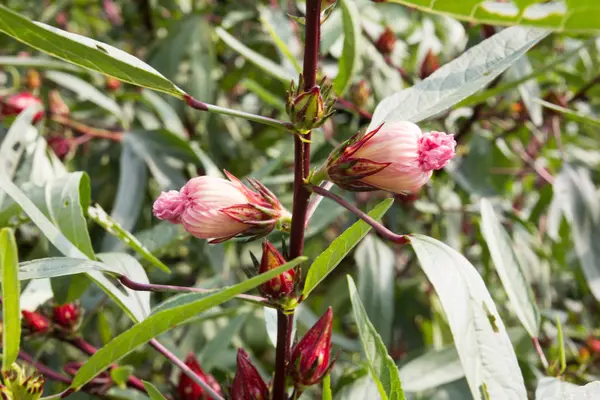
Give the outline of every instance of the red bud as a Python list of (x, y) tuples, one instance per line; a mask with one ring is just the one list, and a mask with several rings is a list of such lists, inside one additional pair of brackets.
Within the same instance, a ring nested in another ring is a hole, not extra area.
[[(268, 297), (277, 299), (288, 296), (294, 292), (295, 286), (295, 270), (292, 268), (261, 285), (260, 290), (262, 294)], [(259, 273), (263, 273), (274, 269), (282, 265), (286, 262), (284, 258), (270, 242), (265, 241), (263, 245), (263, 253), (259, 269)]]
[[(34, 104), (38, 104), (42, 105), (41, 100), (37, 97), (27, 92), (23, 92), (8, 97), (7, 99), (3, 100), (1, 108), (1, 116), (15, 116), (17, 115), (30, 106)], [(42, 118), (44, 114), (43, 111), (39, 111), (33, 118), (33, 122), (36, 123)]]
[[(181, 373), (177, 387), (177, 391), (180, 400), (208, 400), (211, 398), (205, 393), (204, 389), (195, 382), (189, 377), (183, 373)], [(216, 392), (220, 394), (222, 393), (221, 388), (213, 376), (205, 373), (202, 369), (197, 359), (194, 354), (190, 352), (186, 358), (185, 363), (196, 375), (210, 386)]]
[(116, 91), (120, 88), (121, 84), (121, 82), (117, 79), (113, 77), (109, 76), (107, 76), (106, 79), (106, 88), (107, 90), (112, 92)]
[(231, 393), (231, 400), (269, 400), (269, 388), (249, 359), (248, 355), (243, 349), (239, 349), (237, 356), (237, 365), (236, 374), (233, 383)]
[(396, 36), (394, 32), (387, 26), (384, 31), (375, 42), (376, 47), (382, 54), (387, 55), (391, 54), (393, 50), (396, 40)]
[(65, 330), (72, 331), (76, 329), (81, 321), (81, 317), (82, 317), (80, 308), (74, 303), (70, 303), (68, 304), (61, 305), (53, 307), (53, 321), (61, 328)]
[(420, 69), (420, 78), (425, 79), (437, 70), (440, 66), (439, 59), (437, 55), (430, 49), (429, 49), (425, 57), (422, 62)]
[(326, 376), (333, 365), (329, 363), (331, 347), (332, 325), (332, 311), (330, 306), (327, 311), (296, 345), (292, 351), (290, 367), (295, 386), (308, 386), (313, 385), (319, 382)]
[(48, 332), (50, 326), (50, 322), (46, 317), (39, 313), (23, 310), (22, 312), (23, 324), (31, 333), (36, 334), (42, 334)]

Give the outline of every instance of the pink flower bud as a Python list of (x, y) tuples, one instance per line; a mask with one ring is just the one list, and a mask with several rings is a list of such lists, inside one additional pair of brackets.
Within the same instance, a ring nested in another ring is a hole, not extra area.
[[(267, 297), (278, 299), (288, 296), (294, 292), (296, 280), (295, 276), (296, 276), (295, 270), (292, 268), (285, 272), (261, 285), (260, 288), (261, 293)], [(259, 273), (265, 273), (282, 265), (286, 262), (284, 258), (270, 242), (265, 241), (263, 245), (263, 251), (259, 269)]]
[(80, 323), (82, 315), (81, 310), (77, 305), (73, 303), (61, 305), (53, 307), (53, 320), (59, 328), (62, 328), (63, 330), (72, 331), (76, 330)]
[(163, 192), (155, 202), (153, 206), (153, 213), (157, 218), (183, 224), (185, 228), (190, 234), (203, 239), (211, 239), (211, 243), (218, 243), (234, 237), (249, 237), (254, 238), (266, 235), (274, 229), (289, 230), (290, 217), (288, 212), (283, 208), (274, 194), (258, 181), (251, 179), (247, 180), (256, 191), (251, 190), (245, 186), (237, 178), (226, 172), (229, 180), (206, 176), (191, 179), (180, 191)]
[(410, 122), (394, 122), (383, 124), (361, 138), (356, 136), (345, 143), (331, 154), (327, 163), (327, 172), (331, 180), (343, 188), (355, 191), (384, 190), (399, 194), (414, 193), (430, 179), (432, 171), (443, 168), (455, 154), (456, 143), (453, 136), (440, 132), (430, 132), (422, 133), (418, 126)]
[(332, 311), (330, 306), (326, 312), (295, 346), (292, 351), (290, 368), (295, 387), (309, 386), (313, 385), (321, 381), (329, 372), (333, 365), (329, 363), (331, 348), (332, 324)]
[[(10, 96), (2, 101), (1, 112), (1, 116), (15, 116), (22, 112), (30, 106), (34, 104), (38, 104), (43, 105), (40, 99), (32, 94), (27, 92), (23, 92)], [(33, 122), (36, 123), (41, 120), (44, 115), (44, 111), (40, 111), (33, 117)]]
[[(185, 374), (181, 373), (177, 387), (177, 391), (180, 400), (208, 400), (210, 397), (205, 393), (204, 389)], [(216, 393), (223, 394), (220, 386), (213, 376), (204, 372), (194, 354), (190, 352), (186, 358), (185, 363), (196, 375), (210, 386)]]
[(24, 327), (28, 329), (30, 333), (35, 334), (43, 334), (49, 331), (50, 327), (50, 323), (48, 319), (43, 315), (39, 313), (23, 310), (22, 315), (23, 323)]
[(243, 349), (239, 349), (237, 356), (237, 367), (231, 391), (231, 400), (269, 400), (269, 388), (255, 367), (251, 362), (247, 354)]

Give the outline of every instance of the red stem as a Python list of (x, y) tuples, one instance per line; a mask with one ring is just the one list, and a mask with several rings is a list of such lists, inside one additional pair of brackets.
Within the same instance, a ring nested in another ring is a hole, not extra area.
[(19, 358), (26, 362), (26, 363), (31, 365), (35, 367), (42, 375), (51, 380), (61, 382), (68, 384), (71, 384), (72, 380), (68, 377), (61, 374), (55, 371), (43, 364), (38, 362), (34, 361), (32, 356), (28, 354), (21, 350), (19, 352)]
[[(294, 142), (294, 184), (291, 233), (290, 242), (290, 260), (303, 254), (305, 226), (310, 193), (304, 185), (304, 181), (308, 175), (310, 167), (310, 143), (311, 135), (309, 131), (304, 137), (307, 141), (302, 141), (296, 134)], [(317, 83), (317, 70), (319, 57), (321, 12), (321, 0), (307, 0), (306, 5), (305, 49), (303, 67), (304, 91), (310, 91)], [(292, 335), (293, 314), (285, 314), (279, 310), (278, 315), (278, 334), (276, 350), (276, 360), (273, 393), (273, 400), (287, 400), (286, 385), (286, 371), (289, 360)]]

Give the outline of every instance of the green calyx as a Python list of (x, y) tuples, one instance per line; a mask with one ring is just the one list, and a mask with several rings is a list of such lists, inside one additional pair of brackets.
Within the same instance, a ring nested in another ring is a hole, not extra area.
[(332, 88), (330, 84), (325, 83), (325, 78), (316, 86), (307, 91), (304, 91), (303, 78), (301, 74), (298, 87), (292, 81), (290, 89), (287, 93), (286, 109), (289, 117), (297, 132), (303, 135), (315, 128), (322, 126), (327, 119), (333, 114), (333, 110), (334, 100), (329, 98), (331, 93)]
[(44, 383), (45, 381), (43, 377), (31, 372), (30, 372), (16, 364), (12, 364), (11, 368), (2, 372), (2, 378), (3, 386), (0, 390), (1, 397), (5, 400), (38, 400), (42, 397)]

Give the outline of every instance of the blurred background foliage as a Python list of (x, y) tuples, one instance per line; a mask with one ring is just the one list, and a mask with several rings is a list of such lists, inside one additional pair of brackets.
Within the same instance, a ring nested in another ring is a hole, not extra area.
[[(480, 229), (479, 198), (490, 197), (505, 212), (502, 221), (512, 240), (511, 246), (532, 287), (542, 316), (540, 343), (554, 371), (558, 375), (557, 319), (563, 325), (567, 367), (563, 378), (578, 385), (599, 378), (600, 341), (597, 279), (600, 269), (597, 228), (600, 151), (598, 133), (600, 41), (590, 34), (551, 34), (490, 85), (449, 110), (422, 122), (422, 129), (454, 133), (459, 144), (457, 158), (416, 196), (399, 196), (383, 221), (396, 232), (425, 234), (437, 238), (464, 254), (481, 273), (510, 333), (528, 388), (532, 394), (544, 373), (533, 345), (508, 301)], [(69, 112), (54, 112), (38, 125), (42, 138), (23, 135), (24, 154), (13, 179), (43, 211), (53, 214), (47, 193), (72, 199), (86, 217), (91, 247), (97, 252), (126, 251), (126, 247), (88, 214), (88, 206), (98, 204), (173, 271), (169, 276), (138, 255), (152, 282), (216, 288), (244, 279), (242, 267), (251, 265), (250, 251), (259, 256), (261, 243), (236, 241), (212, 246), (151, 215), (152, 202), (161, 191), (180, 188), (189, 178), (204, 174), (219, 176), (224, 168), (239, 177), (257, 177), (290, 206), (293, 156), (291, 135), (249, 121), (191, 110), (180, 101), (57, 61), (0, 35), (0, 96), (27, 91), (41, 98), (47, 111), (59, 96)], [(302, 28), (286, 15), (302, 15), (303, 1), (153, 0), (120, 1), (60, 0), (5, 0), (8, 7), (33, 19), (113, 45), (144, 60), (196, 98), (206, 102), (285, 120), (284, 99), (289, 77), (295, 77), (301, 64)], [(297, 317), (299, 331), (306, 331), (330, 304), (335, 314), (334, 348), (341, 350), (333, 375), (334, 399), (376, 399), (377, 393), (362, 357), (344, 275), (354, 276), (368, 314), (400, 369), (404, 389), (417, 399), (470, 399), (442, 306), (409, 247), (392, 245), (370, 233), (300, 308)], [(313, 136), (312, 163), (320, 166), (334, 146), (366, 126), (377, 102), (424, 77), (492, 34), (496, 28), (413, 10), (400, 5), (357, 0), (362, 38), (358, 70), (348, 91), (338, 100), (334, 117)], [(179, 357), (195, 351), (203, 368), (225, 385), (234, 375), (236, 347), (244, 347), (266, 376), (274, 362), (275, 316), (267, 310), (231, 301), (160, 337)], [(84, 275), (52, 280), (54, 302), (79, 301), (85, 311), (81, 334), (99, 347), (132, 324)], [(312, 260), (356, 219), (335, 203), (324, 199), (308, 227), (306, 253)], [(0, 206), (0, 225), (16, 227), (21, 262), (58, 253), (7, 197)], [(136, 375), (153, 382), (167, 394), (178, 372), (146, 346), (126, 357), (121, 365), (133, 365)], [(344, 43), (341, 11), (336, 7), (322, 28), (321, 73), (335, 76)], [(61, 341), (33, 337), (23, 344), (28, 351), (58, 371), (66, 362), (85, 358)], [(342, 194), (366, 210), (373, 208), (387, 193)], [(23, 307), (34, 308), (49, 300), (46, 292), (27, 287)], [(130, 389), (111, 389), (110, 398), (145, 398)], [(5, 116), (0, 127), (2, 139), (15, 117)], [(152, 294), (153, 306), (167, 299), (168, 293)], [(318, 387), (306, 391), (305, 398), (320, 398)], [(277, 70), (270, 69), (256, 53), (276, 63)], [(273, 233), (269, 239), (279, 244), (282, 235)]]

